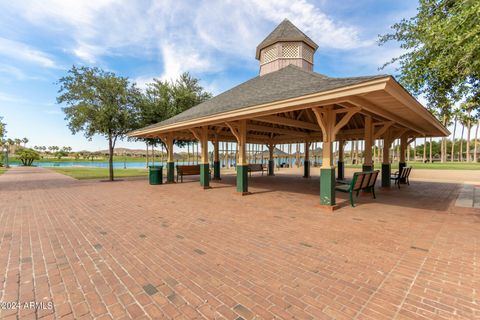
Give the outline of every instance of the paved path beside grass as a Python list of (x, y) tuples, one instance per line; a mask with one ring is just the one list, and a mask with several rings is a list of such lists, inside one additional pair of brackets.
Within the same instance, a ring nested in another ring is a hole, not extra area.
[(0, 302), (44, 303), (37, 309), (25, 307), (0, 310), (0, 319), (131, 319), (406, 319), (480, 319), (480, 210), (454, 207), (461, 184), (415, 181), (410, 187), (378, 191), (376, 202), (367, 195), (360, 195), (357, 208), (349, 208), (342, 193), (337, 200), (342, 208), (334, 213), (324, 213), (318, 209), (318, 178), (305, 179), (285, 173), (270, 177), (255, 175), (250, 181), (252, 196), (236, 196), (233, 176), (226, 176), (210, 190), (201, 190), (198, 181), (188, 181), (182, 184), (151, 186), (144, 180), (113, 182), (81, 181), (41, 168), (13, 168), (0, 177)]

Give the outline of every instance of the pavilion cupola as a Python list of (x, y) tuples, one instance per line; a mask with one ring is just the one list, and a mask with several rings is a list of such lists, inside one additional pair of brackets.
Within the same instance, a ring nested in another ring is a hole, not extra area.
[(318, 47), (318, 45), (294, 25), (286, 18), (256, 47), (256, 59), (260, 61), (260, 76), (279, 70), (291, 64), (309, 71), (313, 71), (314, 58), (314, 54)]

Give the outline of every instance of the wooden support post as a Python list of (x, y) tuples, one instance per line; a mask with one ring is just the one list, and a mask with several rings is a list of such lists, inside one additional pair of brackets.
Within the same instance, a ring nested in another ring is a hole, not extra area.
[(298, 142), (296, 145), (296, 158), (295, 156), (296, 167), (299, 168), (300, 166), (300, 145)]
[(345, 141), (343, 140), (339, 140), (338, 160), (337, 165), (337, 179), (339, 180), (343, 180), (344, 178), (344, 149)]
[(169, 133), (162, 137), (161, 138), (165, 145), (167, 153), (167, 183), (173, 183), (175, 182), (174, 177), (174, 166), (175, 168), (174, 159), (174, 150), (173, 146), (174, 144), (173, 133)]
[(360, 111), (360, 108), (353, 108), (345, 113), (337, 124), (336, 117), (337, 114), (333, 108), (333, 104), (322, 108), (314, 108), (312, 109), (322, 132), (323, 140), (323, 156), (320, 179), (320, 203), (322, 207), (332, 210), (336, 209), (335, 190), (335, 170), (333, 154), (333, 143), (339, 130), (347, 124), (353, 115)]
[(190, 129), (191, 132), (200, 143), (201, 144), (201, 148), (200, 171), (200, 185), (205, 189), (211, 188), (209, 184), (210, 176), (210, 172), (208, 154), (208, 126), (204, 126), (197, 129)]
[(383, 145), (383, 152), (382, 173), (382, 187), (390, 187), (391, 168), (390, 159), (390, 147), (392, 142), (391, 131), (389, 128), (384, 134)]
[(214, 144), (214, 158), (213, 162), (214, 170), (213, 180), (221, 180), (220, 173), (220, 166), (219, 147), (219, 142), (218, 135), (215, 135)]
[(227, 123), (227, 125), (230, 129), (233, 135), (236, 137), (238, 150), (238, 159), (236, 164), (237, 178), (237, 191), (243, 195), (248, 194), (248, 163), (246, 151), (246, 145), (247, 125), (246, 120), (241, 120), (234, 123)]
[(268, 168), (268, 176), (274, 176), (274, 166), (275, 168), (274, 159), (274, 154), (275, 144), (271, 143), (270, 143), (267, 145), (269, 153)]
[(305, 150), (304, 155), (305, 153), (304, 162), (304, 178), (309, 178), (310, 176), (310, 148), (311, 142), (305, 142)]
[(362, 168), (363, 171), (369, 171), (373, 170), (372, 152), (373, 140), (373, 129), (372, 120), (371, 116), (365, 116), (365, 130), (364, 137), (365, 141), (364, 146), (364, 162)]
[[(406, 134), (403, 134), (400, 139), (400, 145), (399, 164), (399, 173), (400, 175), (404, 167), (406, 167), (405, 156), (406, 156), (407, 142), (407, 138), (408, 138)], [(405, 179), (400, 179), (399, 183), (406, 183)]]

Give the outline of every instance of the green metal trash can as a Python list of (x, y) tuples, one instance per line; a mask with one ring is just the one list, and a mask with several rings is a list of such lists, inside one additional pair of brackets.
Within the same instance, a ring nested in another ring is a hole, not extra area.
[(149, 166), (149, 181), (150, 185), (158, 185), (163, 183), (163, 166)]

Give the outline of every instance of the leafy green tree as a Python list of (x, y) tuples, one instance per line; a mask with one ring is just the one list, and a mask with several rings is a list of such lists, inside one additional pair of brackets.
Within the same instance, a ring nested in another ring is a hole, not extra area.
[(404, 19), (392, 26), (394, 32), (380, 37), (380, 44), (396, 40), (406, 52), (400, 56), (393, 59), (390, 63), (398, 61), (400, 65), (400, 82), (416, 95), (424, 94), (431, 105), (436, 105), (438, 101), (438, 96), (448, 97), (454, 101), (458, 101), (463, 98), (472, 97), (476, 100), (480, 99), (480, 0), (420, 0), (416, 16), (408, 19)]
[[(380, 45), (395, 40), (405, 50), (404, 54), (391, 60), (388, 64), (398, 62), (400, 66), (400, 82), (415, 95), (424, 95), (428, 102), (429, 109), (436, 112), (437, 116), (446, 127), (452, 119), (452, 110), (455, 102), (470, 100), (476, 101), (477, 109), (480, 104), (480, 1), (476, 0), (420, 0), (416, 15), (408, 19), (403, 19), (392, 26), (393, 32), (380, 37)], [(446, 139), (442, 138), (441, 160), (446, 160)]]
[[(138, 120), (138, 127), (143, 127), (160, 122), (176, 115), (211, 98), (211, 94), (205, 91), (203, 87), (199, 84), (199, 79), (193, 77), (188, 73), (183, 73), (176, 81), (172, 82), (164, 81), (156, 79), (151, 83), (147, 84), (147, 88), (137, 106), (139, 115)], [(159, 144), (164, 144), (158, 139), (142, 139), (149, 145), (155, 146)], [(176, 141), (175, 144), (181, 147), (185, 145), (185, 141)]]
[[(475, 123), (476, 119), (476, 115), (474, 113), (475, 109), (478, 107), (475, 102), (471, 99), (466, 99), (468, 100), (462, 103), (460, 108), (463, 113), (464, 121), (465, 125), (467, 129), (466, 146), (466, 162), (470, 162), (471, 158), (470, 149), (471, 131), (473, 123)], [(477, 113), (479, 113), (478, 110)]]
[(63, 156), (64, 157), (68, 156), (68, 154), (65, 150), (61, 149), (63, 150), (60, 150), (55, 153), (55, 157), (60, 160)]
[(118, 76), (111, 72), (107, 72), (98, 68), (78, 67), (73, 66), (66, 76), (59, 80), (60, 87), (57, 102), (66, 104), (68, 106), (63, 108), (69, 127), (73, 134), (83, 131), (86, 138), (91, 140), (94, 135), (102, 135), (108, 140), (109, 160), (109, 180), (114, 181), (113, 164), (113, 152), (117, 139), (123, 139), (127, 132), (135, 128), (136, 120), (135, 106), (141, 96), (138, 89), (129, 82), (128, 78)]
[(4, 141), (3, 140), (7, 131), (6, 130), (6, 125), (3, 121), (3, 117), (0, 117), (0, 141)]
[(22, 149), (18, 149), (15, 153), (17, 157), (22, 163), (22, 165), (27, 166), (31, 166), (33, 162), (33, 161), (41, 159), (40, 158), (40, 154), (36, 151), (32, 149), (26, 148), (20, 148)]

